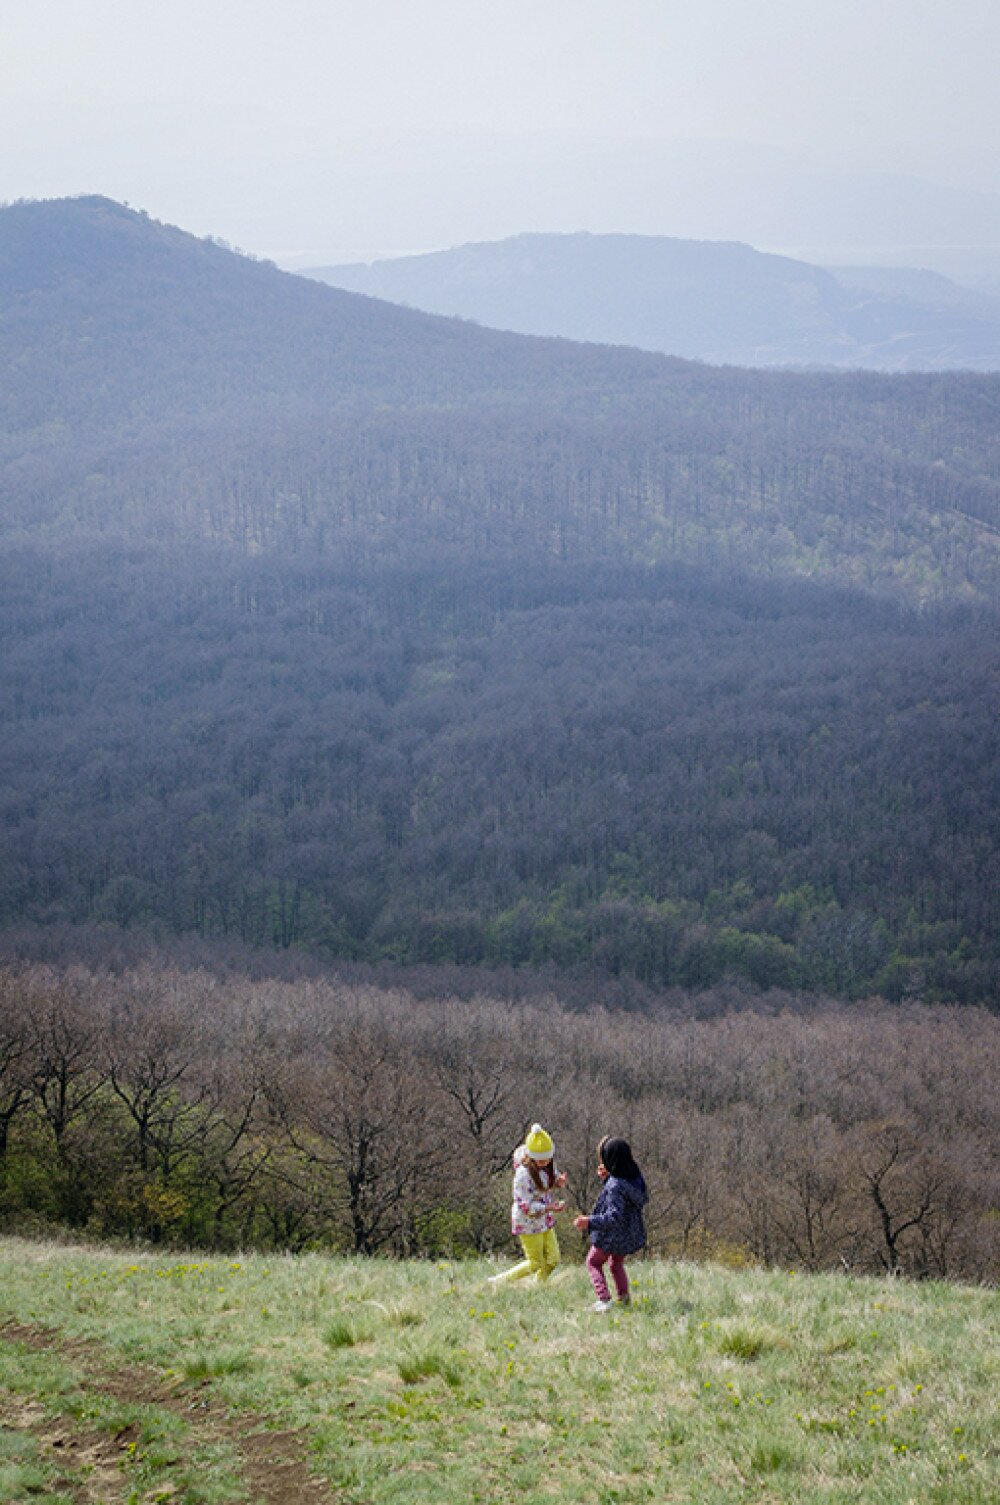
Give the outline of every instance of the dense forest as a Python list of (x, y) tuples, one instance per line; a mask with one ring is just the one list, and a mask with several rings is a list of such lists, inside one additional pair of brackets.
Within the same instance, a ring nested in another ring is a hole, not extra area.
[(170, 1245), (452, 1255), (507, 1246), (510, 1152), (543, 1103), (574, 1208), (589, 1209), (597, 1190), (594, 1147), (609, 1129), (633, 1140), (651, 1185), (650, 1234), (654, 1253), (967, 1280), (997, 1279), (997, 1034), (994, 1018), (980, 1010), (826, 1004), (807, 1013), (690, 1018), (673, 1011), (641, 1016), (565, 1010), (551, 997), (526, 1008), (488, 996), (422, 1002), (409, 992), (321, 981), (290, 983), (166, 967), (162, 962), (118, 974), (25, 966), (0, 971), (0, 1221), (29, 1232), (61, 1227)]
[(504, 335), (324, 288), (98, 199), (0, 209), (2, 576), (0, 921), (105, 925), (221, 937), (373, 963), (592, 969), (654, 987), (708, 988), (731, 976), (768, 988), (989, 1004), (998, 996), (997, 655), (1000, 504), (1000, 377), (804, 375), (718, 370), (634, 351)]
[(190, 552), (181, 580), (173, 559), (78, 547), (61, 553), (22, 548), (3, 591), (5, 750), (0, 906), (3, 920), (98, 922), (237, 936), (247, 943), (310, 947), (329, 957), (483, 965), (593, 964), (662, 986), (706, 987), (731, 972), (760, 986), (986, 1001), (997, 994), (1000, 876), (995, 835), (1000, 692), (996, 617), (974, 607), (913, 608), (809, 582), (722, 579), (680, 567), (526, 565), (520, 572), (427, 565), (353, 572), (320, 562), (232, 564), (223, 554)]

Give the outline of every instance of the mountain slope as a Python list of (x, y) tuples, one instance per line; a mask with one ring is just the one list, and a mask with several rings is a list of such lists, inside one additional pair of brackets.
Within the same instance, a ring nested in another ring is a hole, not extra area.
[(844, 287), (875, 293), (881, 298), (901, 299), (941, 310), (961, 310), (993, 324), (1000, 323), (1000, 300), (986, 288), (964, 285), (937, 271), (918, 267), (843, 264), (825, 268), (833, 278)]
[(517, 332), (623, 344), (711, 362), (761, 366), (816, 365), (887, 370), (1000, 369), (1000, 314), (981, 306), (935, 307), (916, 297), (885, 297), (866, 289), (851, 289), (835, 275), (791, 258), (763, 254), (741, 244), (620, 235), (526, 235), (496, 243), (467, 245), (449, 251), (360, 265), (317, 268), (310, 273), (331, 285)]
[[(1000, 251), (1000, 196), (893, 173), (856, 173), (829, 171), (787, 145), (779, 149), (733, 140), (609, 138), (590, 134), (452, 134), (413, 138), (388, 152), (355, 141), (342, 161), (324, 163), (324, 204), (309, 204), (316, 191), (313, 163), (284, 164), (293, 177), (274, 187), (297, 233), (276, 232), (273, 216), (255, 216), (240, 233), (246, 244), (286, 245), (315, 236), (307, 244), (392, 250), (495, 240), (528, 225), (566, 234), (584, 227), (598, 233), (618, 233), (624, 225), (639, 234), (719, 241), (740, 240), (815, 262), (878, 260), (877, 249), (906, 249), (905, 262), (956, 274), (961, 265), (996, 276)], [(314, 265), (348, 259), (339, 254), (313, 257)], [(419, 205), (420, 241), (414, 244), (414, 205)], [(268, 235), (250, 231), (250, 223), (269, 224)], [(247, 184), (246, 197), (261, 193), (257, 179)], [(339, 214), (340, 205), (350, 205), (350, 223)]]
[(0, 280), (5, 300), (0, 332), (0, 469), (7, 531), (209, 540), (236, 548), (410, 554), (416, 549), (488, 556), (526, 549), (559, 557), (712, 558), (928, 591), (992, 591), (997, 562), (992, 529), (1000, 525), (1000, 381), (986, 377), (797, 376), (712, 368), (630, 350), (503, 334), (381, 303), (284, 274), (100, 199), (14, 205), (0, 211)]
[(0, 294), (4, 305), (0, 354), (10, 380), (3, 381), (4, 425), (9, 432), (53, 422), (85, 431), (103, 423), (123, 424), (244, 411), (247, 405), (310, 403), (320, 408), (361, 398), (382, 402), (453, 402), (500, 387), (533, 395), (539, 386), (628, 383), (652, 369), (636, 352), (594, 353), (482, 332), (352, 295), (333, 292), (99, 198), (11, 205), (0, 212)]
[(0, 210), (5, 295), (0, 333), (0, 396), (7, 419), (0, 454), (0, 722), (4, 746), (0, 919), (153, 925), (362, 959), (601, 967), (658, 985), (708, 986), (733, 973), (758, 985), (982, 1000), (996, 990), (998, 864), (995, 834), (997, 531), (1000, 521), (1000, 377), (800, 375), (709, 368), (640, 352), (501, 334), (321, 288), (94, 199)]

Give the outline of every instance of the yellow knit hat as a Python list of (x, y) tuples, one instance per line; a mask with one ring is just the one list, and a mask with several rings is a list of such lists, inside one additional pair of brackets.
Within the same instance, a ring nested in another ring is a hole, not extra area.
[(528, 1154), (533, 1160), (542, 1161), (550, 1160), (553, 1156), (554, 1150), (553, 1142), (549, 1134), (539, 1124), (535, 1122), (526, 1138), (525, 1143), (525, 1148)]

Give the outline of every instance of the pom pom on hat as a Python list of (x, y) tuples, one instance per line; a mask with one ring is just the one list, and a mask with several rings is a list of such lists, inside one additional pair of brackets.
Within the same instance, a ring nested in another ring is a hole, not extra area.
[(549, 1160), (553, 1157), (554, 1147), (551, 1136), (536, 1122), (525, 1139), (525, 1148), (532, 1159), (539, 1161)]

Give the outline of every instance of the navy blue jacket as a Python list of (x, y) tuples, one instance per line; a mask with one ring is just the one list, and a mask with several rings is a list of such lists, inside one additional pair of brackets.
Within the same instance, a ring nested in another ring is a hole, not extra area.
[(649, 1199), (644, 1179), (641, 1175), (632, 1181), (610, 1175), (606, 1180), (590, 1216), (588, 1230), (591, 1243), (602, 1250), (612, 1254), (626, 1255), (634, 1253), (646, 1245), (646, 1238), (642, 1209)]

